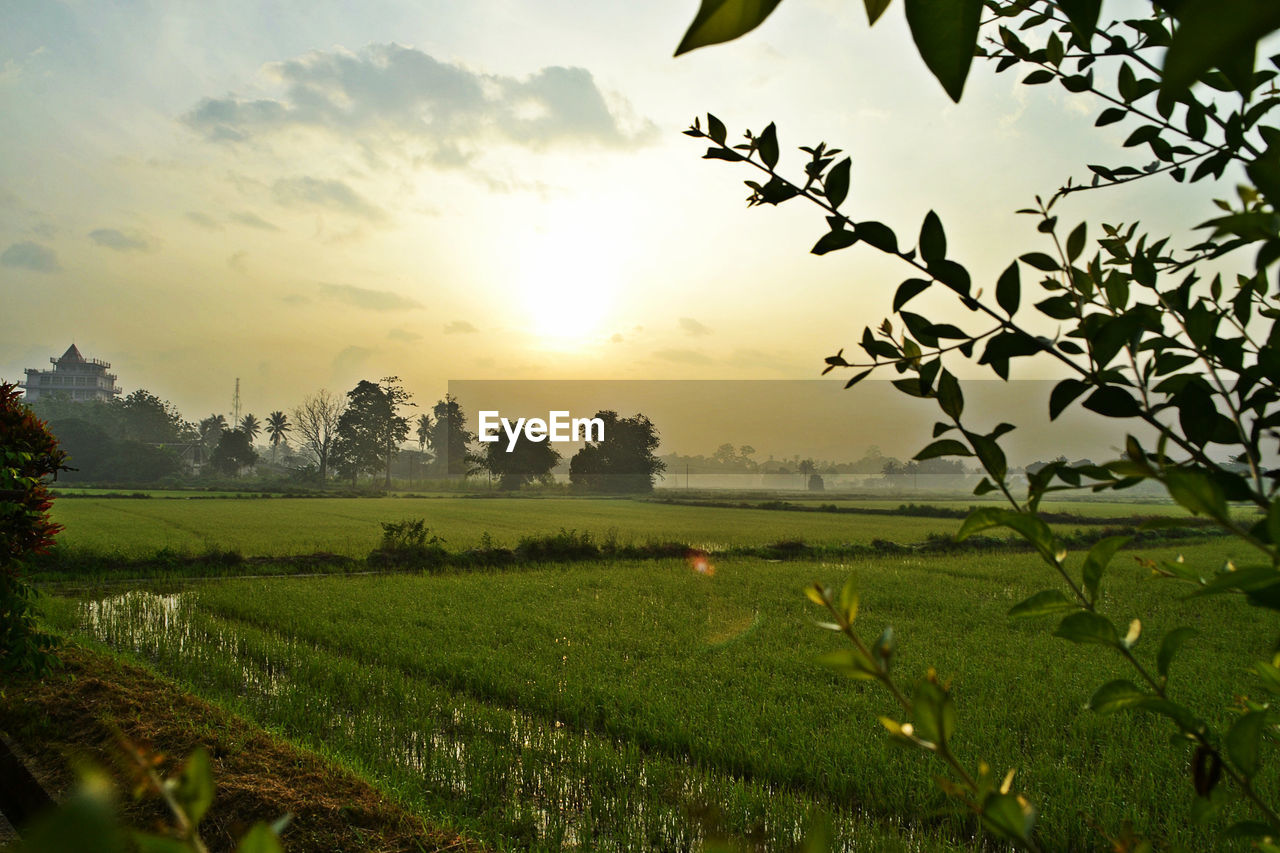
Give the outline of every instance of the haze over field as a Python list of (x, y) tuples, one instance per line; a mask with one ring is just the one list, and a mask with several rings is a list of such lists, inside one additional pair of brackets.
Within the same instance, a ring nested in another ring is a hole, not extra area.
[[(824, 139), (854, 156), (850, 210), (914, 235), (927, 209), (939, 211), (953, 247), (982, 283), (1007, 265), (1011, 234), (1024, 249), (1034, 238), (1034, 222), (1011, 211), (1117, 147), (1125, 128), (1090, 129), (1093, 104), (1046, 87), (1033, 98), (1010, 77), (976, 66), (962, 105), (952, 105), (915, 55), (900, 14), (888, 15), (873, 31), (848, 3), (807, 0), (786, 4), (763, 28), (731, 46), (670, 56), (696, 3), (442, 2), (384, 0), (371, 4), (107, 4), (11, 0), (0, 36), (0, 109), (9, 117), (0, 150), (0, 378), (17, 379), (75, 341), (86, 355), (111, 361), (125, 391), (144, 386), (191, 415), (229, 409), (235, 377), (241, 377), (244, 411), (288, 408), (317, 386), (343, 392), (360, 379), (399, 374), (421, 403), (439, 398), (450, 379), (807, 378), (884, 315), (903, 272), (862, 247), (820, 260), (806, 252), (825, 227), (814, 209), (746, 211), (741, 170), (700, 160), (701, 146), (679, 133), (697, 113), (713, 110), (735, 131), (777, 120), (784, 149)], [(1158, 180), (1072, 202), (1068, 217), (1131, 221), (1141, 210), (1153, 232), (1189, 226), (1208, 190)]]

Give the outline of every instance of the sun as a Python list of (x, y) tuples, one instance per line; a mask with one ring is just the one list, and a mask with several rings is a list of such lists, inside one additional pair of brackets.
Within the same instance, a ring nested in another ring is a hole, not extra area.
[(578, 351), (604, 338), (619, 283), (620, 261), (609, 240), (596, 229), (578, 222), (572, 226), (543, 231), (532, 235), (520, 255), (517, 273), (521, 324), (540, 348), (561, 351)]

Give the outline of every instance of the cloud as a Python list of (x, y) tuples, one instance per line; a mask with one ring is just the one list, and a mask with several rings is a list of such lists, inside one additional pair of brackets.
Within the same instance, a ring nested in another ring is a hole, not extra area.
[(219, 230), (223, 227), (211, 216), (202, 212), (194, 211), (188, 211), (185, 215), (188, 220), (202, 227), (212, 230)]
[(9, 267), (22, 268), (39, 272), (54, 272), (60, 269), (56, 254), (53, 250), (45, 246), (34, 242), (26, 241), (10, 245), (0, 256), (0, 265)]
[(364, 145), (379, 139), (399, 142), (408, 137), (426, 149), (427, 157), (439, 166), (462, 166), (487, 142), (498, 140), (536, 149), (564, 143), (630, 148), (647, 143), (658, 134), (652, 121), (633, 122), (625, 102), (612, 107), (586, 68), (549, 66), (523, 78), (481, 73), (457, 64), (441, 61), (420, 50), (395, 44), (374, 44), (357, 54), (345, 50), (317, 51), (267, 66), (266, 71), (283, 89), (276, 98), (245, 99), (233, 96), (203, 99), (183, 117), (184, 123), (208, 140), (235, 143), (293, 128), (309, 128)]
[(407, 342), (415, 342), (421, 340), (422, 336), (419, 334), (405, 329), (395, 328), (388, 332), (387, 337), (392, 340)]
[(477, 333), (478, 329), (474, 325), (467, 321), (463, 320), (456, 320), (444, 325), (443, 330), (445, 334), (470, 334)]
[(247, 211), (230, 213), (229, 218), (233, 221), (246, 226), (262, 230), (272, 231), (276, 231), (280, 230), (277, 226), (255, 214)]
[(372, 349), (353, 345), (345, 348), (338, 353), (333, 360), (332, 367), (335, 376), (344, 380), (348, 375), (359, 372), (373, 353)]
[(380, 221), (386, 217), (385, 212), (362, 197), (342, 181), (319, 179), (308, 176), (293, 177), (276, 180), (272, 187), (273, 195), (278, 204), (291, 207), (306, 206), (317, 206), (341, 212), (371, 221)]
[(248, 251), (241, 250), (236, 252), (229, 256), (227, 262), (229, 267), (241, 275), (248, 276), (248, 270), (247, 263)]
[(702, 336), (711, 334), (712, 330), (705, 325), (693, 318), (683, 317), (678, 322), (681, 329), (688, 334), (692, 336)]
[(614, 333), (609, 339), (611, 343), (618, 344), (624, 342), (624, 338), (622, 334), (618, 333)]
[(704, 365), (713, 363), (710, 357), (698, 351), (686, 349), (665, 349), (654, 352), (654, 356), (665, 361), (688, 364)]
[(92, 241), (98, 245), (118, 251), (124, 252), (131, 251), (149, 251), (152, 247), (151, 240), (142, 232), (132, 229), (127, 232), (112, 228), (99, 228), (92, 231), (88, 235)]
[(320, 283), (318, 287), (322, 295), (351, 306), (370, 310), (383, 311), (414, 309), (424, 307), (418, 302), (395, 292), (365, 288), (352, 285)]

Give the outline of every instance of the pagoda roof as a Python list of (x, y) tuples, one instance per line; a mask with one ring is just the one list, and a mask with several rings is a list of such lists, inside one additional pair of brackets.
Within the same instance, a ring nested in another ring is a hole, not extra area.
[(59, 360), (60, 361), (66, 361), (85, 362), (84, 358), (74, 343), (73, 342)]

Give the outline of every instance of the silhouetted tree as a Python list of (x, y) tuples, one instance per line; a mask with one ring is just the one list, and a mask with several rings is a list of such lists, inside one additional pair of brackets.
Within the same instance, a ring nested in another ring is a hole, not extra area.
[[(598, 411), (595, 416), (604, 422), (604, 435), (601, 441), (588, 443), (570, 460), (570, 481), (576, 490), (598, 492), (652, 492), (654, 477), (667, 468), (665, 464), (654, 455), (660, 441), (656, 428), (647, 417), (639, 413), (630, 418), (620, 418), (615, 411)], [(730, 448), (729, 455), (733, 457), (731, 445), (723, 445)]]
[(275, 462), (279, 444), (286, 441), (286, 436), (292, 429), (284, 412), (278, 410), (269, 414), (267, 421), (267, 432), (272, 448), (272, 461)]
[(409, 433), (409, 420), (398, 413), (400, 407), (409, 403), (410, 395), (400, 386), (398, 377), (385, 377), (380, 384), (363, 380), (347, 394), (347, 406), (337, 422), (338, 452), (343, 470), (351, 476), (354, 487), (356, 477), (362, 472), (375, 472), (384, 465), (386, 474), (385, 487), (390, 490), (390, 470), (392, 457)]
[(331, 449), (336, 436), (337, 424), (344, 407), (344, 402), (323, 388), (306, 398), (293, 412), (294, 424), (298, 433), (302, 436), (304, 445), (314, 457), (319, 470), (321, 483), (327, 482)]
[(506, 440), (485, 443), (481, 453), (471, 458), (484, 470), (488, 471), (499, 479), (499, 488), (503, 490), (515, 490), (526, 484), (536, 481), (548, 483), (553, 481), (551, 472), (562, 456), (546, 441), (535, 442), (525, 439), (522, 432), (509, 452)]
[(240, 430), (223, 430), (209, 464), (217, 471), (230, 476), (238, 476), (242, 469), (253, 465), (257, 462), (258, 456), (251, 443), (247, 434)]
[(245, 433), (251, 443), (256, 440), (261, 432), (261, 425), (257, 418), (251, 414), (245, 414), (236, 428)]
[(467, 451), (476, 436), (465, 428), (466, 420), (465, 413), (454, 397), (447, 395), (444, 399), (436, 403), (433, 409), (434, 420), (430, 428), (429, 446), (435, 455), (432, 465), (434, 474), (439, 477), (466, 476), (474, 472), (471, 462), (475, 459)]

